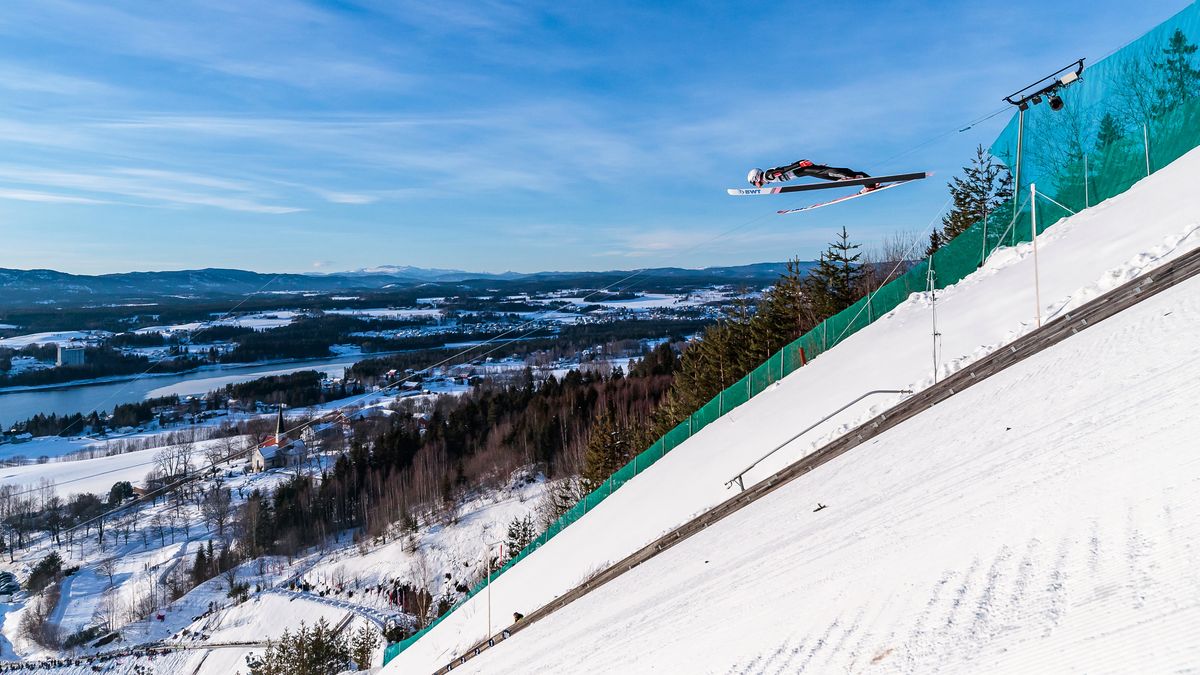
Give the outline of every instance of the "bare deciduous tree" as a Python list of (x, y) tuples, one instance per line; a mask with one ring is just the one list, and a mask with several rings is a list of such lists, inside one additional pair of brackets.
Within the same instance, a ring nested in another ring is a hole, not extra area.
[(429, 615), (432, 608), (432, 594), (431, 587), (433, 583), (435, 574), (432, 563), (423, 550), (418, 549), (414, 554), (409, 566), (409, 574), (410, 582), (415, 590), (415, 601), (413, 610), (416, 617), (417, 629), (424, 628), (429, 620)]
[(103, 560), (98, 564), (99, 571), (107, 576), (109, 580), (109, 586), (112, 587), (114, 582), (114, 577), (116, 570), (116, 557), (111, 557)]
[(215, 528), (219, 536), (224, 538), (226, 527), (233, 513), (231, 493), (228, 489), (214, 487), (206, 493), (202, 507), (202, 514), (211, 531)]

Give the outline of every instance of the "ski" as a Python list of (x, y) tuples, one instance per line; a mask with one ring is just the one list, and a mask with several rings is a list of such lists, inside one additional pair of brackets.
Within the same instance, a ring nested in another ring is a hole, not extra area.
[(823, 202), (820, 202), (803, 207), (781, 210), (777, 211), (778, 214), (783, 215), (811, 210), (847, 201), (876, 193), (911, 182), (913, 180), (905, 180), (884, 185), (874, 190), (856, 193)]
[(747, 189), (733, 188), (727, 189), (728, 194), (736, 196), (749, 195), (765, 195), (807, 191), (852, 186), (863, 186), (878, 183), (888, 183), (896, 181), (908, 182), (923, 179), (933, 174), (925, 172), (910, 173), (869, 177), (826, 182), (794, 185), (786, 185), (775, 187), (751, 188)]

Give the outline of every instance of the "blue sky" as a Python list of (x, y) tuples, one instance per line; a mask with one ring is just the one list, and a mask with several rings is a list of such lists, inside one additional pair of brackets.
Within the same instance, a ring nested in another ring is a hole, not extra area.
[[(896, 230), (923, 231), (947, 198), (945, 184), (978, 143), (989, 144), (1008, 117), (1007, 112), (961, 134), (956, 129), (1001, 107), (1001, 96), (1081, 56), (1097, 59), (1187, 6), (1178, 0), (1094, 0), (967, 2), (742, 3), (722, 2), (439, 2), (396, 0), (137, 1), (9, 0), (0, 16), (0, 267), (49, 268), (81, 273), (232, 266), (263, 271), (325, 272), (388, 264), (498, 271), (630, 269), (662, 265), (694, 267), (814, 257), (838, 227), (869, 244)], [(935, 179), (810, 214), (778, 218), (773, 212), (811, 198), (728, 198), (723, 188), (743, 184), (746, 170), (803, 158), (875, 172), (936, 170)]]

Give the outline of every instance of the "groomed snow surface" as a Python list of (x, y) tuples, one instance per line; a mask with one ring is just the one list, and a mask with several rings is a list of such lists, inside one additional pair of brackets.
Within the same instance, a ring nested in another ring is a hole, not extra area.
[[(1148, 597), (1175, 598), (1182, 617), (1199, 589), (1179, 593), (1187, 578), (1167, 543), (1191, 516), (1181, 483), (1188, 477), (1168, 461), (1133, 463), (1166, 449), (1198, 399), (1195, 391), (1179, 390), (1173, 417), (1148, 408), (1121, 430), (1132, 449), (1101, 434), (1069, 455), (1061, 444), (1107, 423), (1112, 410), (1093, 419), (1086, 397), (1076, 409), (1049, 407), (1080, 391), (1126, 396), (1114, 409), (1137, 408), (1138, 397), (1162, 397), (1170, 386), (1151, 382), (1134, 391), (1117, 376), (1119, 364), (1082, 351), (1022, 391), (1021, 401), (998, 405), (976, 391), (974, 407), (944, 406), (930, 426), (907, 425), (889, 435), (888, 460), (871, 470), (850, 471), (876, 447), (863, 448), (798, 484), (809, 487), (803, 499), (757, 520), (740, 515), (724, 540), (706, 536), (705, 558), (673, 559), (672, 578), (684, 578), (707, 558), (724, 571), (704, 579), (710, 595), (678, 613), (651, 616), (642, 612), (670, 600), (680, 588), (660, 591), (644, 583), (602, 596), (625, 610), (574, 649), (525, 637), (526, 651), (549, 659), (561, 648), (560, 672), (607, 670), (616, 654), (604, 642), (652, 632), (660, 638), (653, 648), (632, 650), (628, 670), (689, 671), (665, 660), (690, 649), (717, 659), (689, 661), (696, 672), (727, 669), (739, 664), (712, 654), (751, 656), (737, 667), (758, 673), (777, 648), (782, 659), (794, 649), (856, 654), (862, 667), (876, 657), (854, 647), (869, 633), (895, 631), (878, 663), (902, 671), (908, 663), (935, 664), (985, 655), (997, 632), (1042, 636), (1046, 655), (1079, 653), (1072, 640), (1089, 642), (1097, 668), (1106, 650), (1127, 655), (1117, 639), (1096, 640), (1110, 630), (1105, 613), (1140, 594), (1149, 614), (1163, 609)], [(697, 434), (492, 584), (492, 616), (532, 611), (581, 582), (591, 574), (731, 496), (723, 483), (760, 455), (839, 406), (874, 388), (924, 388), (932, 382), (930, 298), (917, 293), (900, 307)], [(1043, 320), (1054, 316), (1200, 245), (1200, 150), (1195, 150), (1117, 197), (1056, 224), (1038, 239)], [(936, 296), (942, 374), (952, 372), (1035, 328), (1033, 248), (1028, 244), (996, 253), (981, 270)], [(387, 672), (431, 672), (485, 636), (483, 595), (476, 596), (388, 665)], [(859, 404), (778, 453), (747, 476), (748, 485), (795, 461), (837, 434), (900, 400), (878, 398)], [(770, 547), (758, 547), (782, 523), (773, 547), (795, 538), (795, 556), (758, 564)], [(1006, 662), (1014, 669), (1040, 668), (1028, 644)], [(793, 600), (785, 612), (759, 615), (753, 608), (780, 596)], [(773, 637), (769, 653), (757, 640), (743, 645), (740, 624)], [(1085, 585), (1078, 577), (1092, 565), (1119, 580)], [(1157, 341), (1130, 329), (1123, 338), (1150, 340), (1120, 359), (1158, 350)], [(741, 608), (722, 613), (709, 606), (720, 588)], [(812, 491), (817, 475), (845, 478), (838, 490)], [(821, 521), (805, 520), (817, 499), (834, 504)], [(1070, 630), (1054, 627), (1090, 596), (1095, 607), (1076, 612)], [(801, 536), (800, 526), (825, 521), (834, 529)], [(957, 430), (936, 448), (929, 439), (942, 429)], [(517, 641), (495, 650), (498, 659), (521, 648)], [(1023, 429), (1031, 438), (1021, 446), (1005, 445)], [(1184, 363), (1156, 362), (1166, 376)], [(1197, 326), (1180, 323), (1179, 333), (1191, 339)], [(1156, 338), (1171, 337), (1169, 315)], [(569, 632), (584, 623), (548, 623)], [(715, 622), (692, 631), (703, 613)], [(1090, 552), (1093, 522), (1100, 552)], [(524, 668), (494, 668), (488, 672), (533, 672)], [(957, 422), (967, 411), (976, 411), (969, 425)], [(1072, 586), (1054, 574), (1077, 574)], [(1040, 482), (1055, 489), (1023, 492)], [(1058, 584), (1049, 596), (1036, 586)], [(899, 576), (872, 581), (889, 569)], [(610, 660), (580, 658), (604, 652)], [(992, 452), (1022, 459), (996, 460)], [(1141, 629), (1118, 636), (1135, 640)], [(1076, 509), (1066, 521), (1054, 515)]]
[[(976, 386), (786, 486), (470, 661), (462, 672), (893, 673), (1182, 672), (1200, 662), (1200, 457), (1194, 443), (1200, 432), (1200, 279), (1192, 279)], [(817, 501), (829, 507), (813, 513)]]

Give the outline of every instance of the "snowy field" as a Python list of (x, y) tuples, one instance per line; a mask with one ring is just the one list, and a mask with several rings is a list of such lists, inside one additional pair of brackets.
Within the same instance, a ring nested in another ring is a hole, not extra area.
[(92, 343), (111, 336), (112, 332), (95, 330), (97, 331), (67, 331), (35, 333), (4, 338), (0, 338), (0, 347), (18, 349), (32, 345), (59, 344), (66, 344), (73, 341), (77, 342)]
[(323, 373), (332, 378), (342, 378), (349, 367), (353, 365), (354, 361), (342, 363), (315, 366), (311, 365), (291, 367), (262, 371), (256, 370), (252, 373), (235, 374), (188, 380), (152, 390), (146, 394), (145, 398), (161, 397), (175, 395), (179, 396), (202, 395), (222, 389), (228, 385), (241, 383), (265, 377), (276, 376), (305, 371), (315, 371)]
[[(71, 461), (60, 461), (29, 465), (0, 467), (0, 484), (10, 484), (18, 486), (36, 486), (42, 480), (53, 480), (60, 496), (87, 492), (106, 496), (114, 483), (125, 480), (140, 485), (154, 466), (154, 455), (162, 448), (151, 448), (111, 456)], [(97, 443), (84, 444), (81, 439), (56, 439), (61, 442), (59, 446), (60, 454), (66, 449), (78, 450)], [(201, 457), (204, 448), (220, 440), (195, 442), (196, 456)], [(14, 447), (26, 448), (37, 444), (32, 442)]]
[(214, 326), (236, 326), (252, 328), (258, 330), (264, 330), (288, 325), (304, 314), (294, 311), (274, 311), (265, 313), (228, 317), (206, 322), (192, 322), (180, 324), (147, 327), (136, 330), (135, 334), (156, 333), (169, 334), (179, 332), (192, 332)]
[[(43, 436), (34, 438), (24, 443), (10, 443), (0, 444), (0, 460), (10, 459), (14, 457), (22, 457), (32, 460), (44, 456), (52, 459), (75, 452), (84, 450), (99, 443), (93, 439), (82, 437)], [(0, 473), (5, 469), (0, 468)]]
[(597, 305), (615, 309), (627, 309), (635, 311), (643, 311), (654, 309), (685, 306), (690, 304), (685, 295), (647, 293), (632, 299), (624, 300), (606, 300), (584, 296), (558, 297), (551, 300), (539, 299), (532, 300), (532, 302), (540, 304), (570, 302), (577, 306)]
[(644, 673), (649, 672), (725, 673), (742, 672), (881, 673), (1188, 672), (1200, 662), (1200, 491), (1200, 459), (1194, 451), (1200, 423), (1200, 279), (1192, 279), (993, 377), (773, 493), (467, 663), (462, 672)]
[[(493, 585), (503, 614), (540, 607), (583, 580), (591, 571), (626, 556), (673, 527), (718, 504), (730, 495), (724, 484), (741, 469), (801, 429), (867, 391), (880, 388), (924, 388), (932, 382), (930, 298), (917, 293), (901, 306), (687, 441), (503, 576)], [(1200, 245), (1200, 192), (1190, 189), (1200, 174), (1200, 150), (1193, 151), (1121, 195), (1057, 224), (1038, 238), (1043, 320), (1054, 316)], [(938, 330), (942, 334), (940, 370), (944, 374), (956, 370), (1035, 328), (1033, 247), (1027, 244), (997, 252), (981, 270), (937, 295)], [(395, 672), (430, 670), (484, 636), (473, 616), (479, 614), (481, 599), (475, 598), (394, 660)], [(846, 411), (780, 452), (746, 477), (749, 484), (800, 458), (835, 435), (897, 402), (878, 396)]]
[(377, 308), (375, 309), (339, 309), (325, 310), (325, 314), (337, 314), (369, 319), (402, 319), (438, 317), (442, 316), (442, 310), (423, 308)]

